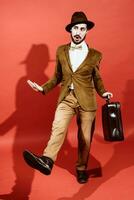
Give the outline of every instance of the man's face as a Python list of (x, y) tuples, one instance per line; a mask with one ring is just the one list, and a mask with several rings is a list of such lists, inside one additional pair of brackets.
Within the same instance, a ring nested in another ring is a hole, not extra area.
[(85, 39), (87, 31), (87, 25), (85, 24), (77, 24), (73, 26), (71, 30), (71, 36), (72, 40), (75, 44), (79, 44), (80, 43)]

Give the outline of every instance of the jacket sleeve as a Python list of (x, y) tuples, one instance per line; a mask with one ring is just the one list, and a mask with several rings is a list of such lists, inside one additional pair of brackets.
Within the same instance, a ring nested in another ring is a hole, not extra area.
[(100, 53), (98, 60), (97, 58), (97, 62), (95, 66), (94, 67), (93, 72), (92, 76), (93, 74), (93, 79), (95, 88), (98, 94), (102, 97), (102, 94), (107, 91), (105, 90), (104, 86), (103, 81), (100, 74), (99, 70), (100, 62), (102, 58), (102, 56)]
[(45, 83), (41, 86), (43, 88), (43, 92), (41, 93), (46, 94), (47, 93), (60, 83), (62, 79), (62, 70), (60, 62), (58, 56), (58, 51), (57, 49), (56, 56), (56, 62), (55, 71), (53, 77), (50, 79)]

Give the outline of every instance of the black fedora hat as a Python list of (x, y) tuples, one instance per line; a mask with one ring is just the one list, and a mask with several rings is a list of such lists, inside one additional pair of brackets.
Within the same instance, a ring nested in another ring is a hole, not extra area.
[(74, 25), (83, 23), (87, 24), (87, 29), (89, 30), (94, 27), (95, 23), (94, 25), (94, 22), (88, 20), (84, 12), (81, 11), (73, 13), (71, 20), (71, 23), (66, 26), (65, 28), (67, 32), (71, 32), (71, 29)]

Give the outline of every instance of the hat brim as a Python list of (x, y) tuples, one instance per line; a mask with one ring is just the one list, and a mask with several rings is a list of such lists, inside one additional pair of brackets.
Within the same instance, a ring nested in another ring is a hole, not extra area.
[(66, 26), (65, 28), (67, 32), (71, 32), (71, 29), (74, 25), (79, 24), (87, 24), (87, 30), (88, 30), (92, 29), (95, 25), (94, 22), (90, 21), (83, 21), (81, 22), (71, 23)]

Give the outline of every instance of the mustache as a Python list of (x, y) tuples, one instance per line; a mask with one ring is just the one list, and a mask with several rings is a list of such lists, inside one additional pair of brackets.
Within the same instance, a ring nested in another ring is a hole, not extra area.
[(81, 39), (81, 38), (78, 34), (73, 36), (76, 38), (77, 39)]

